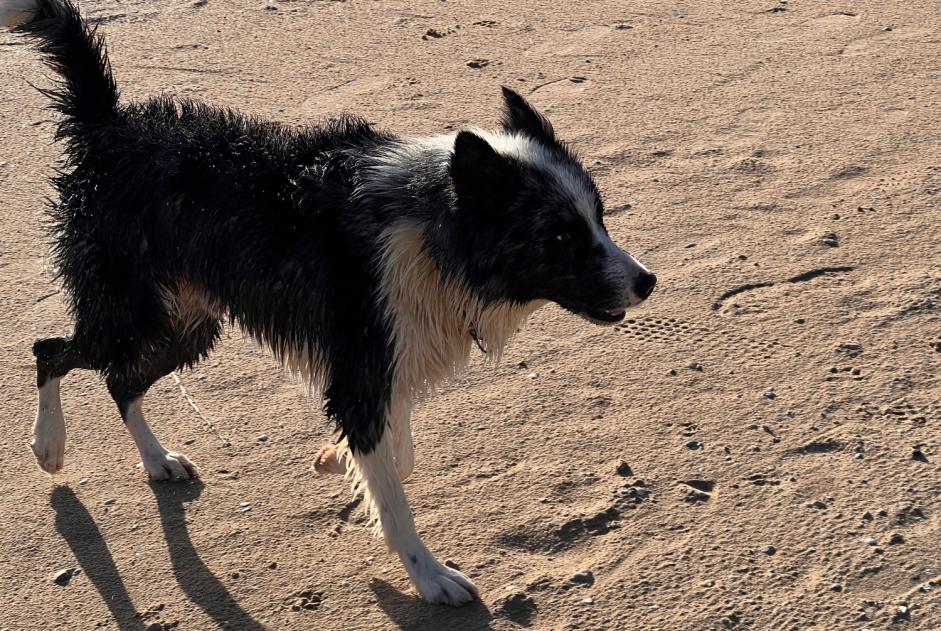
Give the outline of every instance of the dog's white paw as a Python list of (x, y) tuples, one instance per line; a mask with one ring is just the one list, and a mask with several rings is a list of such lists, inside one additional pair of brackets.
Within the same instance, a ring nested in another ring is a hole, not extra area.
[(313, 468), (318, 474), (346, 474), (346, 469), (339, 460), (336, 446), (332, 445), (324, 445), (319, 451), (314, 461)]
[[(432, 557), (415, 564), (414, 569), (409, 567), (409, 573), (419, 593), (424, 600), (432, 604), (445, 604), (453, 606), (459, 606), (480, 598), (479, 591), (470, 579), (460, 572), (439, 563)], [(408, 558), (406, 564), (407, 568), (409, 564)]]
[(54, 474), (62, 469), (64, 462), (65, 438), (65, 428), (63, 423), (61, 429), (55, 428), (49, 428), (36, 432), (30, 445), (39, 466), (49, 474)]
[(180, 481), (198, 477), (198, 468), (187, 456), (174, 452), (154, 452), (143, 457), (142, 463), (151, 480), (158, 481)]

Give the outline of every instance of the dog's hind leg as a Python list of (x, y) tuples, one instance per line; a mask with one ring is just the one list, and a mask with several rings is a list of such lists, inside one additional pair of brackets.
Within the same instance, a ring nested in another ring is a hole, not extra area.
[(57, 472), (63, 467), (66, 432), (60, 396), (60, 381), (71, 369), (92, 368), (76, 350), (71, 338), (44, 338), (35, 342), (32, 349), (37, 361), (38, 406), (36, 419), (33, 426), (33, 437), (30, 445), (39, 466), (51, 475)]
[(171, 451), (164, 447), (153, 433), (145, 418), (143, 411), (143, 399), (146, 392), (157, 380), (173, 371), (176, 366), (168, 357), (164, 356), (133, 373), (121, 374), (109, 374), (106, 381), (108, 389), (118, 408), (122, 418), (138, 449), (144, 469), (152, 480), (183, 480), (198, 476), (198, 468), (183, 454)]
[(143, 398), (147, 391), (156, 381), (177, 369), (192, 364), (208, 354), (221, 330), (217, 320), (206, 319), (184, 335), (180, 336), (174, 344), (162, 348), (130, 369), (109, 373), (106, 378), (107, 387), (140, 454), (142, 463), (150, 478), (154, 480), (183, 480), (198, 476), (198, 470), (195, 464), (184, 454), (166, 449), (156, 437), (147, 422), (143, 412)]

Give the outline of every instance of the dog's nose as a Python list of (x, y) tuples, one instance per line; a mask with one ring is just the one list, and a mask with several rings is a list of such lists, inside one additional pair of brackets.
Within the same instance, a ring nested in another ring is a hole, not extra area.
[(634, 288), (635, 293), (642, 299), (648, 298), (654, 290), (657, 280), (655, 274), (644, 271), (638, 277), (635, 281)]

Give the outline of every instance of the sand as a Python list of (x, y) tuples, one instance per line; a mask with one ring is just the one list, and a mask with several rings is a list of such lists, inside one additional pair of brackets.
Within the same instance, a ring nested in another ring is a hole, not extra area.
[[(690, 629), (941, 629), (941, 170), (941, 15), (935, 2), (820, 1), (676, 2), (291, 2), (106, 0), (85, 3), (107, 37), (125, 100), (163, 92), (200, 98), (296, 124), (349, 110), (402, 134), (426, 134), (497, 122), (501, 83), (517, 88), (543, 110), (591, 168), (606, 196), (611, 234), (658, 273), (660, 284), (648, 303), (617, 328), (594, 327), (551, 306), (536, 314), (497, 367), (475, 360), (468, 374), (419, 406), (414, 420), (418, 468), (405, 487), (429, 547), (470, 575), (482, 590), (483, 602), (455, 610), (421, 603), (396, 559), (369, 535), (342, 479), (309, 471), (318, 448), (332, 437), (319, 405), (235, 329), (209, 361), (179, 377), (205, 418), (196, 414), (172, 377), (157, 383), (147, 400), (148, 415), (166, 446), (187, 452), (203, 469), (200, 482), (149, 485), (104, 385), (91, 373), (72, 373), (62, 386), (69, 437), (64, 471), (52, 478), (37, 468), (27, 445), (36, 399), (31, 341), (71, 329), (41, 230), (46, 179), (60, 154), (43, 98), (25, 83), (47, 84), (35, 54), (14, 36), (0, 34), (0, 419), (0, 629)], [(61, 586), (52, 577), (72, 567), (79, 571)]]

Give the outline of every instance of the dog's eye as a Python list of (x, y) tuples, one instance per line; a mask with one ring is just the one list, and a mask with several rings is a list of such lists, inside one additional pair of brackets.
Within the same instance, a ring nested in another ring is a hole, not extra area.
[(567, 232), (563, 232), (555, 235), (555, 240), (559, 242), (566, 242), (571, 240), (571, 234)]

